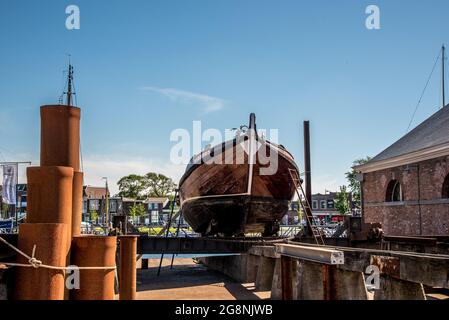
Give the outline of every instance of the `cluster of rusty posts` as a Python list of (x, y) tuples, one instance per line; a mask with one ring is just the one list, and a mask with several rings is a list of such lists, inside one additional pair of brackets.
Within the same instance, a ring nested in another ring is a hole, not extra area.
[[(18, 249), (30, 256), (35, 247), (34, 257), (48, 267), (18, 267), (16, 272), (15, 291), (15, 300), (113, 300), (115, 296), (115, 276), (117, 236), (93, 236), (81, 235), (80, 229), (82, 217), (83, 174), (80, 170), (80, 108), (67, 105), (48, 105), (40, 107), (41, 127), (40, 166), (27, 168), (28, 191), (26, 222), (19, 227)], [(136, 291), (136, 237), (132, 236), (118, 237), (120, 245), (120, 299), (135, 299)], [(79, 289), (66, 287), (67, 266), (73, 268), (79, 267)], [(31, 263), (27, 258), (19, 254), (16, 261), (21, 264)]]

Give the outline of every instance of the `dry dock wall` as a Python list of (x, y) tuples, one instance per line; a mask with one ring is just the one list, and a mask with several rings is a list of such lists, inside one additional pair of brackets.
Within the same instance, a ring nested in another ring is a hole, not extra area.
[[(349, 248), (345, 249), (345, 260), (343, 265), (329, 265), (302, 259), (291, 259), (289, 275), (286, 283), (290, 282), (290, 297), (286, 297), (283, 288), (283, 278), (281, 256), (275, 252), (275, 246), (257, 246), (251, 248), (248, 253), (236, 256), (225, 256), (201, 258), (198, 260), (211, 269), (220, 272), (242, 283), (255, 283), (255, 291), (264, 291), (271, 290), (271, 300), (278, 300), (282, 299), (295, 300), (426, 300), (426, 295), (424, 289), (424, 285), (432, 287), (449, 287), (447, 279), (447, 268), (449, 264), (449, 257), (445, 258), (437, 255), (402, 253), (378, 250)], [(366, 266), (373, 265), (380, 267), (379, 281), (380, 287), (375, 290), (368, 291)]]

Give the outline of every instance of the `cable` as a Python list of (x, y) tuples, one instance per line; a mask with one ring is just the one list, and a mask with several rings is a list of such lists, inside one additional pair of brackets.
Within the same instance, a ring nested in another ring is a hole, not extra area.
[(414, 111), (411, 119), (407, 128), (406, 132), (407, 134), (416, 114), (418, 108), (421, 102), (427, 88), (431, 79), (438, 61), (441, 55), (441, 49), (436, 59), (431, 72), (428, 78), (424, 88), (419, 99)]

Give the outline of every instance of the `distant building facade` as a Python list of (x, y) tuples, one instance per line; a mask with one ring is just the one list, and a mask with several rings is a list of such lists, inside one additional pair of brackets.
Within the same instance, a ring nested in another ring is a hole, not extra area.
[[(132, 219), (134, 223), (145, 225), (164, 225), (168, 220), (170, 212), (170, 202), (168, 197), (150, 197), (144, 200), (138, 200), (120, 197), (108, 197), (109, 207), (109, 216), (129, 216), (131, 208), (135, 205), (142, 205), (145, 209), (145, 214), (139, 217)], [(106, 187), (99, 187), (85, 186), (83, 189), (83, 221), (92, 221), (92, 212), (96, 213), (98, 223), (104, 223), (106, 211)], [(182, 217), (180, 222), (183, 223)]]
[[(312, 195), (312, 202), (311, 204), (312, 214), (317, 221), (321, 221), (324, 223), (339, 222), (344, 220), (343, 214), (342, 216), (335, 207), (335, 202), (337, 198), (337, 192), (329, 192), (324, 194), (318, 193)], [(298, 223), (298, 207), (300, 204), (296, 201), (292, 201), (290, 205), (290, 209), (287, 214), (283, 219), (282, 224), (289, 224), (289, 225)], [(351, 198), (350, 201), (351, 204)]]
[(365, 222), (370, 223), (381, 223), (385, 234), (396, 236), (449, 236), (449, 107), (447, 106), (437, 112), (388, 148), (379, 154), (366, 164), (354, 168), (360, 172), (360, 179), (362, 186), (362, 209)]

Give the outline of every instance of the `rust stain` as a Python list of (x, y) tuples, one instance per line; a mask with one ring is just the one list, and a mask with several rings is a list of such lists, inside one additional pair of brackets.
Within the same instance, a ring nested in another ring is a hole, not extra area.
[(381, 274), (385, 274), (394, 277), (400, 278), (400, 263), (399, 259), (394, 257), (382, 256), (372, 255), (370, 261), (371, 265), (377, 266), (378, 267)]

